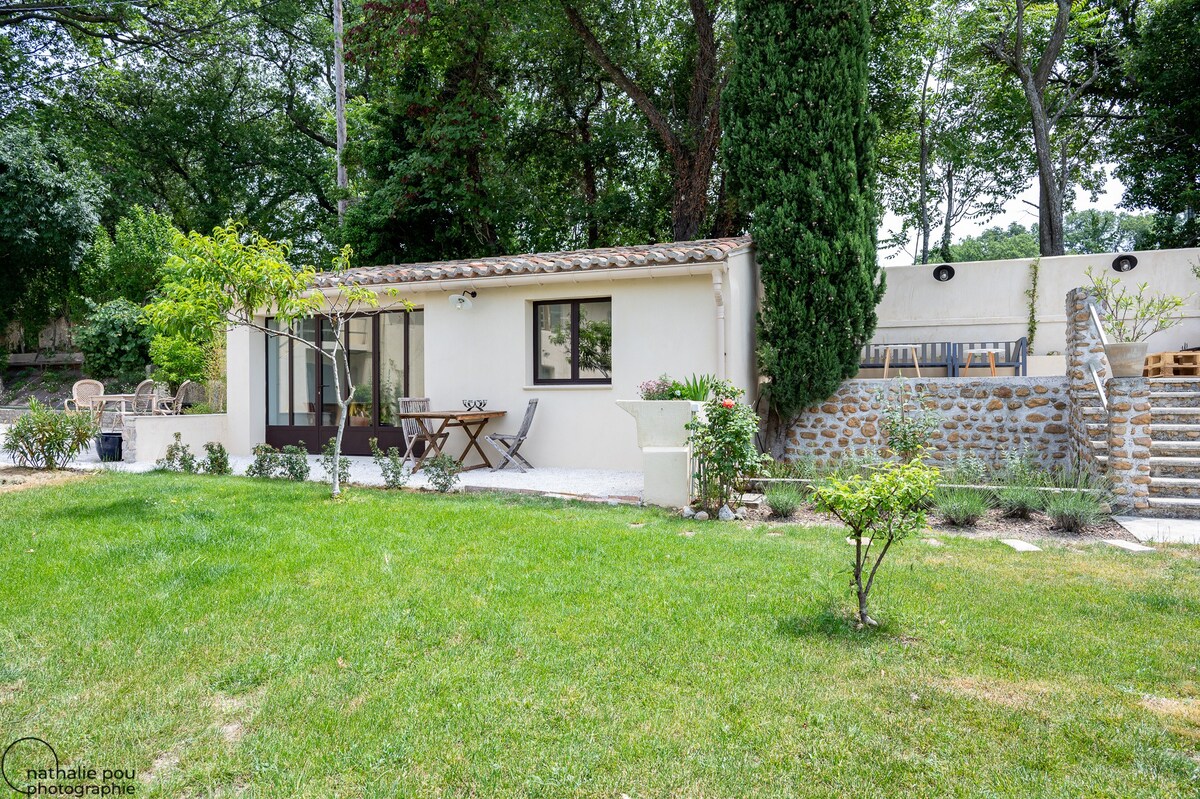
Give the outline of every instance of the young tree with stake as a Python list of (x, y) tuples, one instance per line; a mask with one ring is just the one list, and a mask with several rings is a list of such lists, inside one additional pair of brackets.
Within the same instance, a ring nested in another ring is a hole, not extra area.
[[(333, 259), (332, 278), (318, 282), (316, 270), (311, 266), (294, 267), (288, 263), (288, 243), (272, 241), (254, 232), (244, 233), (239, 225), (230, 223), (207, 236), (196, 232), (176, 234), (172, 253), (165, 268), (160, 297), (144, 310), (150, 325), (163, 332), (184, 335), (211, 334), (242, 325), (272, 336), (280, 336), (315, 352), (332, 367), (334, 391), (339, 410), (334, 453), (341, 457), (344, 430), (354, 386), (347, 359), (347, 324), (350, 319), (379, 304), (377, 294), (345, 276), (352, 252), (347, 246)], [(330, 350), (293, 332), (296, 323), (305, 319), (323, 320), (334, 345)], [(334, 498), (342, 493), (338, 469), (334, 468), (330, 476)], [(270, 312), (280, 329), (270, 329), (258, 315)]]

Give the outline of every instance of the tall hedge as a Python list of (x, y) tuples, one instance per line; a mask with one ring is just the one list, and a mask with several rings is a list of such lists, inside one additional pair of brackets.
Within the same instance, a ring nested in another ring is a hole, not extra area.
[(884, 291), (876, 255), (877, 207), (874, 197), (874, 123), (868, 106), (869, 4), (866, 0), (738, 0), (735, 34), (736, 66), (723, 100), (724, 153), (732, 186), (742, 210), (748, 212), (765, 294), (758, 325), (761, 367), (770, 380), (769, 400), (777, 419), (785, 422), (806, 406), (829, 397), (841, 381), (856, 374), (861, 346), (872, 338), (876, 323), (875, 308)]

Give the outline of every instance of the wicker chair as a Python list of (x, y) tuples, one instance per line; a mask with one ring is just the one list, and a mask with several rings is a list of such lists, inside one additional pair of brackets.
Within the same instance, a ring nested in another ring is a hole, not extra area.
[(92, 398), (105, 394), (105, 388), (102, 382), (91, 379), (81, 379), (74, 384), (72, 390), (72, 397), (64, 400), (64, 408), (72, 411), (91, 410)]
[(185, 408), (206, 401), (205, 387), (201, 384), (188, 380), (181, 384), (174, 397), (159, 398), (155, 412), (160, 414), (169, 415), (181, 414)]
[(156, 413), (160, 396), (158, 384), (153, 379), (147, 379), (140, 382), (133, 393), (131, 413), (135, 415), (148, 415)]

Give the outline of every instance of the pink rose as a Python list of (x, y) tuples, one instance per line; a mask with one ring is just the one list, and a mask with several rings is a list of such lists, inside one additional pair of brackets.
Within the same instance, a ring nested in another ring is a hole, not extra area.
[(735, 404), (734, 400), (730, 398), (724, 398), (721, 403), (722, 407), (729, 409), (733, 408)]

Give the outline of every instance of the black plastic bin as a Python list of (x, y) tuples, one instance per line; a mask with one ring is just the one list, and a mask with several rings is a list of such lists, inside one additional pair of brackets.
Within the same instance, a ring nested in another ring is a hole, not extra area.
[(122, 460), (122, 434), (117, 432), (101, 432), (97, 440), (97, 449), (99, 457), (102, 462), (117, 462)]

